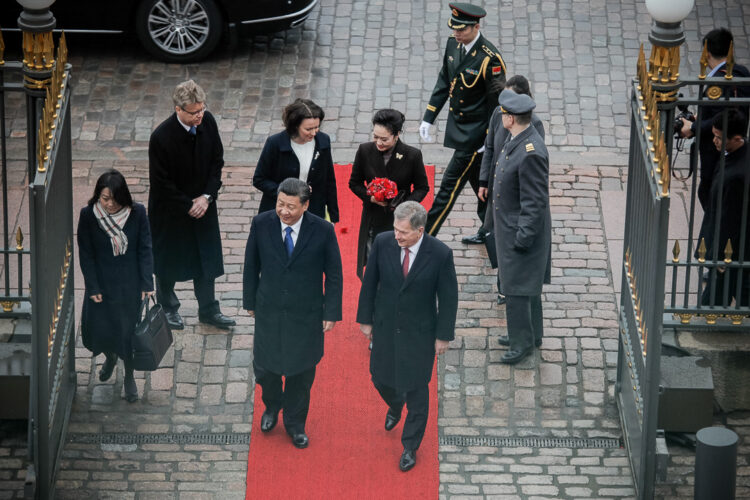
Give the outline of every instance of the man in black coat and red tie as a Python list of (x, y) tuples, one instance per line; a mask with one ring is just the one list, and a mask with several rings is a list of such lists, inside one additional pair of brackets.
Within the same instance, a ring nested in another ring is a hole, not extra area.
[(372, 341), (370, 369), (374, 385), (389, 408), (386, 414), (385, 429), (391, 431), (400, 421), (404, 404), (408, 411), (401, 438), (404, 449), (398, 465), (402, 471), (409, 471), (416, 463), (416, 453), (421, 443), (427, 424), (429, 405), (428, 384), (431, 378), (435, 354), (444, 354), (453, 338), (458, 302), (458, 288), (452, 252), (445, 244), (425, 233), (426, 211), (418, 202), (408, 201), (399, 205), (394, 212), (394, 231), (381, 233), (374, 240), (362, 283), (356, 320), (365, 336)]
[(224, 329), (235, 325), (235, 321), (222, 314), (215, 296), (215, 279), (224, 273), (221, 239), (216, 201), (222, 184), (223, 148), (215, 119), (206, 109), (206, 93), (194, 81), (188, 80), (177, 85), (172, 97), (176, 111), (153, 131), (149, 144), (149, 178), (150, 184), (148, 208), (153, 242), (157, 300), (163, 307), (171, 329), (183, 329), (184, 323), (178, 312), (180, 303), (174, 291), (175, 282), (192, 280), (199, 308), (199, 321)]
[(310, 401), (310, 391), (313, 384), (317, 365), (324, 353), (324, 333), (331, 330), (336, 322), (341, 320), (343, 283), (340, 253), (333, 225), (308, 211), (311, 191), (307, 183), (297, 178), (286, 178), (278, 187), (275, 211), (266, 211), (253, 218), (246, 248), (243, 284), (243, 307), (255, 318), (253, 367), (256, 381), (261, 387), (265, 410), (261, 418), (261, 432), (269, 432), (276, 426), (279, 411), (283, 409), (284, 426), (295, 447), (306, 448), (309, 442), (305, 427)]

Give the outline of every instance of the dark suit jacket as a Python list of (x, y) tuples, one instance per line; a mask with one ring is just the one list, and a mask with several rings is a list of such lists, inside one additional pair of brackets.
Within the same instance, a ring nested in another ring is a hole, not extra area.
[[(214, 277), (224, 274), (221, 240), (216, 202), (219, 189), (222, 185), (223, 149), (216, 122), (210, 112), (206, 112), (195, 136), (188, 133), (182, 126), (174, 114), (159, 125), (152, 133), (149, 144), (149, 218), (151, 226), (156, 276), (166, 280), (183, 281), (201, 276)], [(188, 215), (193, 199), (204, 194), (210, 194), (214, 200), (203, 217), (196, 219)]]
[(243, 285), (243, 308), (255, 312), (254, 360), (259, 366), (273, 373), (289, 376), (299, 373), (316, 365), (322, 359), (324, 348), (323, 321), (339, 321), (342, 317), (342, 273), (340, 253), (333, 225), (309, 212), (304, 213), (299, 235), (291, 257), (287, 256), (281, 234), (281, 222), (275, 211), (267, 211), (253, 218), (246, 248)]
[[(128, 238), (128, 250), (123, 254), (114, 257), (110, 238), (100, 227), (91, 206), (84, 207), (80, 212), (77, 235), (80, 265), (85, 285), (81, 322), (83, 345), (95, 354), (103, 352), (115, 352), (119, 356), (126, 359), (132, 355), (131, 339), (137, 321), (142, 291), (153, 291), (153, 273), (152, 242), (145, 207), (136, 202), (122, 230)], [(101, 293), (102, 303), (94, 303), (90, 297)]]
[[(746, 196), (750, 202), (750, 193), (748, 189), (750, 185), (750, 146), (746, 143), (742, 147), (726, 155), (723, 176), (722, 180), (718, 166), (716, 176), (711, 188), (709, 208), (704, 217), (705, 223), (705, 242), (707, 250), (706, 258), (721, 260), (725, 259), (725, 248), (729, 239), (733, 249), (732, 257), (735, 261), (739, 260), (740, 240), (742, 232), (743, 203)], [(744, 261), (750, 260), (750, 212), (746, 217), (745, 226)], [(714, 252), (714, 235), (717, 222), (719, 226), (719, 237), (715, 254)], [(722, 212), (719, 215), (719, 206)]]
[(397, 205), (390, 207), (383, 207), (371, 202), (365, 186), (375, 178), (387, 178), (397, 183), (399, 203), (408, 200), (421, 202), (430, 190), (422, 157), (421, 151), (398, 140), (395, 145), (388, 163), (384, 164), (382, 154), (377, 148), (374, 142), (363, 143), (358, 147), (349, 181), (349, 189), (362, 200), (363, 204), (358, 241), (357, 274), (360, 278), (367, 259), (367, 242), (370, 231), (375, 235), (393, 229), (393, 210)]
[(436, 339), (449, 341), (453, 340), (458, 301), (458, 289), (452, 251), (446, 245), (426, 233), (407, 277), (403, 277), (400, 256), (401, 250), (394, 237), (394, 232), (381, 233), (375, 239), (360, 291), (356, 322), (373, 325), (373, 342), (370, 364), (370, 369), (373, 381), (405, 392), (426, 385), (431, 377), (435, 353), (434, 345)]
[(506, 142), (500, 152), (499, 161), (495, 169), (495, 178), (493, 194), (493, 215), (500, 276), (504, 295), (536, 296), (541, 294), (543, 284), (550, 282), (551, 266), (551, 214), (549, 200), (549, 158), (544, 142), (534, 127), (530, 125), (510, 141)]
[[(700, 183), (698, 189), (698, 197), (704, 211), (709, 200), (712, 181), (720, 155), (713, 143), (712, 121), (716, 115), (726, 108), (708, 104), (701, 106), (701, 120), (693, 122), (691, 130), (695, 136), (700, 127), (700, 141), (698, 145), (700, 157)], [(738, 97), (750, 97), (750, 88), (742, 86), (725, 87), (723, 96)], [(745, 66), (737, 64), (733, 70), (733, 75), (739, 77), (750, 77), (750, 72)], [(723, 79), (726, 72), (726, 64), (712, 77)], [(711, 87), (710, 79), (705, 79), (706, 90)], [(741, 107), (742, 112), (748, 117), (748, 107)], [(704, 97), (710, 104), (711, 100), (706, 97), (707, 91), (704, 91)]]
[[(275, 209), (278, 185), (288, 177), (299, 178), (300, 168), (299, 161), (291, 146), (291, 140), (289, 135), (285, 130), (268, 138), (261, 153), (253, 178), (253, 185), (263, 193), (258, 213)], [(315, 150), (307, 179), (312, 191), (308, 212), (325, 219), (325, 211), (327, 207), (330, 220), (335, 223), (339, 221), (336, 182), (331, 152), (330, 139), (326, 133), (318, 132), (315, 137)]]

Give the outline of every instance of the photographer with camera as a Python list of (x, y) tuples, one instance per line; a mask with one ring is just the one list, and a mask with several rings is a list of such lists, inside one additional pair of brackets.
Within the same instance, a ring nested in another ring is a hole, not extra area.
[[(720, 113), (723, 108), (718, 106), (704, 105), (700, 123), (696, 121), (695, 116), (691, 114), (685, 109), (681, 109), (681, 113), (678, 118), (682, 122), (682, 126), (678, 133), (679, 137), (686, 138), (695, 137), (698, 127), (700, 127), (700, 141), (698, 145), (700, 158), (700, 181), (698, 187), (698, 198), (702, 208), (706, 212), (714, 171), (719, 158), (719, 153), (713, 144), (712, 123), (714, 117)], [(702, 39), (707, 49), (709, 77), (723, 77), (726, 73), (726, 61), (733, 39), (732, 33), (728, 29), (721, 27), (711, 31)], [(731, 92), (731, 97), (745, 97), (750, 96), (750, 89), (746, 87), (726, 87), (724, 92)], [(749, 77), (750, 73), (745, 66), (734, 64), (733, 75), (739, 77)], [(742, 110), (747, 116), (747, 109)], [(707, 98), (705, 90), (703, 97)]]

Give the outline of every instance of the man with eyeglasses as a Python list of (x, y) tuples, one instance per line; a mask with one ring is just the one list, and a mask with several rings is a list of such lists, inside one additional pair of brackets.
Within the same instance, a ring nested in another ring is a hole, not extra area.
[(175, 282), (192, 280), (198, 304), (199, 321), (225, 330), (236, 324), (234, 320), (222, 314), (215, 296), (215, 279), (224, 273), (221, 239), (216, 201), (222, 182), (223, 148), (215, 119), (206, 109), (206, 95), (203, 89), (191, 79), (176, 86), (172, 97), (176, 112), (155, 129), (151, 136), (149, 146), (149, 216), (152, 234), (157, 299), (164, 309), (171, 329), (184, 329), (184, 323), (178, 312), (180, 304), (174, 290)]
[[(430, 129), (445, 103), (449, 103), (448, 119), (445, 131), (444, 146), (455, 150), (453, 155), (444, 172), (440, 187), (428, 214), (426, 232), (432, 236), (436, 236), (463, 188), (468, 180), (475, 194), (479, 191), (479, 173), (489, 121), (506, 80), (505, 64), (497, 48), (480, 34), (480, 19), (486, 16), (485, 9), (466, 3), (450, 3), (451, 15), (447, 25), (454, 31), (447, 43), (443, 60), (443, 64), (419, 129), (424, 141), (431, 142)], [(478, 244), (485, 241), (486, 232), (480, 227), (477, 234), (462, 238), (463, 243)], [(478, 198), (477, 215), (484, 222), (486, 203)]]

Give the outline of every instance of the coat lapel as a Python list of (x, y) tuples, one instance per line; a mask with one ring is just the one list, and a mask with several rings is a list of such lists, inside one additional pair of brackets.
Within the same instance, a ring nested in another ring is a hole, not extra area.
[(510, 141), (510, 134), (508, 134), (508, 139), (503, 147), (504, 155), (508, 156), (514, 151), (516, 147), (522, 143), (526, 144), (526, 141), (531, 132), (533, 125), (530, 124), (526, 129), (517, 136)]
[(483, 37), (480, 33), (480, 35), (468, 53), (465, 53), (465, 47), (460, 43), (456, 51), (456, 54), (464, 53), (462, 61), (460, 63), (456, 63), (454, 77), (459, 75), (464, 69), (472, 64), (476, 59), (477, 50), (481, 49), (481, 45), (483, 42)]
[(281, 262), (285, 263), (289, 260), (287, 256), (286, 251), (281, 235), (281, 222), (278, 215), (274, 215), (267, 227), (267, 236), (274, 250), (273, 254), (277, 255)]
[(303, 215), (302, 222), (298, 236), (291, 257), (288, 259), (287, 266), (291, 264), (304, 248), (310, 240), (313, 232), (312, 225), (309, 214), (306, 211)]
[(388, 258), (386, 259), (389, 263), (391, 267), (393, 272), (402, 280), (404, 279), (401, 267), (401, 249), (394, 237), (391, 241), (388, 246)]
[(403, 150), (404, 149), (402, 143), (399, 138), (394, 146), (393, 153), (390, 158), (388, 162), (384, 167), (386, 176), (390, 177), (388, 174), (399, 167), (403, 162), (404, 155)]
[(425, 234), (421, 244), (419, 250), (403, 284), (402, 289), (407, 287), (414, 281), (416, 277), (429, 263), (432, 244), (429, 238), (429, 235)]

